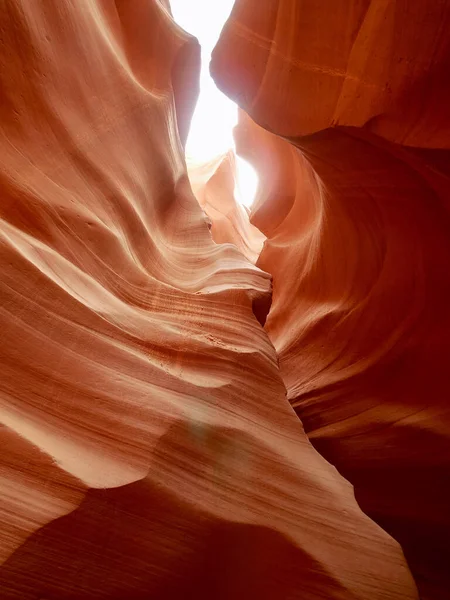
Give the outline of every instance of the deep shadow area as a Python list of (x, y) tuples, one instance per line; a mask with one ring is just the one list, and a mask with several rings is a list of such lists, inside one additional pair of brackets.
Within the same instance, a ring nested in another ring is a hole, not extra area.
[[(176, 497), (165, 487), (155, 484), (148, 478), (116, 489), (90, 490), (81, 504), (75, 511), (50, 523), (31, 536), (0, 569), (1, 600), (79, 600), (218, 599), (253, 599), (266, 600), (294, 598), (317, 598), (321, 589), (336, 589), (331, 598), (346, 598), (344, 590), (330, 578), (319, 564), (277, 531), (259, 526), (224, 521), (197, 509), (194, 504), (196, 498), (183, 498), (182, 488)], [(179, 423), (171, 427), (155, 449), (155, 454), (171, 465), (182, 447), (195, 466), (200, 459), (205, 463), (223, 450), (227, 431), (223, 428), (206, 430), (206, 435), (199, 436), (188, 423)]]

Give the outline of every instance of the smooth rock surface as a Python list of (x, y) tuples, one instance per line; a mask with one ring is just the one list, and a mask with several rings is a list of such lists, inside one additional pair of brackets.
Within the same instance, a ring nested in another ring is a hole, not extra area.
[(199, 203), (211, 221), (211, 234), (214, 241), (219, 244), (229, 243), (234, 244), (245, 257), (252, 263), (256, 263), (263, 246), (265, 236), (249, 221), (249, 210), (238, 202), (235, 195), (236, 179), (237, 175), (236, 166), (236, 159), (233, 149), (226, 154), (218, 157), (206, 163), (196, 164), (197, 163), (188, 164), (188, 174), (192, 189)]
[(270, 300), (270, 276), (254, 266), (234, 246), (214, 244), (203, 213), (188, 183), (182, 143), (186, 135), (197, 82), (194, 76), (198, 59), (197, 44), (172, 22), (167, 3), (154, 0), (49, 0), (44, 3), (5, 0), (0, 15), (0, 77), (2, 93), (0, 155), (2, 201), (0, 219), (1, 442), (0, 465), (0, 589), (2, 599), (33, 600), (40, 598), (64, 600), (143, 598), (273, 598), (379, 600), (417, 599), (416, 589), (399, 545), (360, 510), (350, 484), (313, 449), (286, 398), (274, 348), (252, 312), (253, 303)]
[[(450, 586), (450, 423), (448, 363), (450, 352), (450, 220), (449, 216), (450, 178), (448, 87), (449, 37), (442, 32), (450, 17), (450, 2), (337, 1), (328, 12), (324, 2), (282, 0), (270, 2), (238, 1), (214, 54), (211, 70), (219, 86), (244, 108), (236, 135), (237, 151), (257, 167), (261, 181), (251, 220), (268, 237), (257, 265), (273, 275), (273, 303), (265, 326), (278, 355), (289, 398), (315, 447), (355, 486), (355, 495), (363, 510), (391, 533), (402, 545), (423, 599), (446, 600)], [(258, 125), (286, 138), (277, 137)]]
[(333, 0), (332, 6), (327, 0), (237, 0), (222, 37), (213, 54), (212, 71), (224, 92), (233, 99), (262, 126), (282, 136), (307, 135), (336, 125), (363, 127), (391, 141), (406, 145), (430, 148), (448, 148), (450, 133), (450, 79), (448, 75), (450, 68), (450, 3), (446, 0)]

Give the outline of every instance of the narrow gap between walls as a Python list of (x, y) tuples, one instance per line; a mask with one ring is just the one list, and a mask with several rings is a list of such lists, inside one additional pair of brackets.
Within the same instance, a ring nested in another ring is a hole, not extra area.
[(188, 166), (207, 163), (232, 150), (236, 157), (236, 174), (235, 199), (245, 207), (251, 207), (255, 197), (258, 185), (258, 175), (249, 163), (237, 155), (233, 137), (233, 130), (238, 120), (238, 110), (236, 105), (217, 88), (209, 73), (209, 65), (212, 51), (217, 42), (223, 27), (230, 14), (235, 0), (170, 0), (171, 9), (175, 21), (185, 30), (197, 38), (201, 46), (200, 93), (192, 120), (186, 147), (186, 159)]

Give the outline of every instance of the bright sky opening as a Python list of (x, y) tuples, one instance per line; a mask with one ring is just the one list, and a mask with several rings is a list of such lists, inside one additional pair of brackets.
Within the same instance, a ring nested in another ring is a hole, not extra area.
[[(235, 0), (170, 0), (173, 15), (178, 25), (199, 39), (202, 51), (202, 65), (200, 79), (200, 94), (192, 121), (186, 148), (186, 159), (195, 162), (206, 162), (226, 152), (231, 148), (235, 149), (232, 131), (237, 122), (237, 106), (218, 90), (209, 73), (209, 65), (212, 51), (217, 42), (224, 24), (230, 13)], [(258, 178), (256, 172), (250, 164), (237, 156), (237, 179), (235, 191), (236, 199), (245, 206), (251, 206), (257, 190)]]

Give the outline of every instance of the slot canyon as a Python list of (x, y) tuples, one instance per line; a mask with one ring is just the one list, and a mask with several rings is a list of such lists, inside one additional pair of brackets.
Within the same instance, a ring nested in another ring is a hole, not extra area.
[[(209, 69), (216, 86), (238, 107), (233, 147), (202, 161), (187, 161), (188, 136), (200, 89), (201, 43), (177, 23), (169, 0), (0, 0), (0, 600), (450, 600), (450, 0), (236, 0), (213, 49)], [(241, 205), (235, 188), (242, 160), (259, 175), (252, 206)]]

